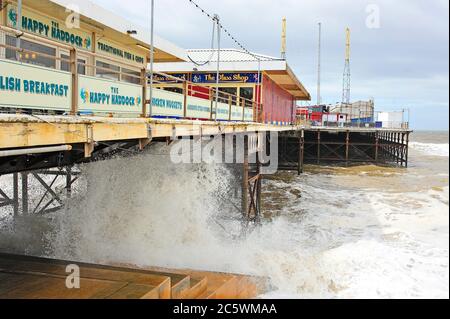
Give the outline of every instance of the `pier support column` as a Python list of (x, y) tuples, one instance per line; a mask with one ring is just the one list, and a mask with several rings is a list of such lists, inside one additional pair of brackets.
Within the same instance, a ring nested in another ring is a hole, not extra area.
[(402, 157), (403, 163), (402, 161), (402, 166), (406, 167), (406, 133), (403, 133), (402, 136)]
[(375, 162), (378, 163), (379, 161), (379, 135), (377, 131), (375, 134)]
[(350, 140), (350, 133), (348, 130), (346, 133), (346, 166), (350, 165), (349, 164), (349, 156)]
[(19, 175), (18, 173), (14, 173), (13, 176), (13, 194), (12, 203), (13, 207), (14, 215), (16, 218), (19, 214)]
[(249, 176), (249, 166), (248, 145), (248, 136), (244, 136), (244, 155), (242, 185), (242, 211), (244, 215), (244, 218), (247, 218), (248, 206), (248, 194), (249, 188), (248, 190)]
[(320, 165), (321, 149), (321, 133), (320, 129), (317, 133), (317, 164)]
[[(256, 158), (257, 164), (256, 162), (257, 171), (256, 173), (258, 177), (257, 185), (256, 200), (256, 205), (255, 210), (256, 208), (255, 214), (256, 220), (259, 224), (261, 217), (261, 211), (262, 197), (261, 199), (262, 193), (262, 184), (261, 165), (259, 152), (257, 152)], [(260, 135), (258, 135), (259, 139)]]
[(25, 173), (21, 173), (22, 189), (22, 214), (24, 215), (28, 215), (29, 213), (29, 207), (28, 202), (29, 204), (28, 191), (28, 185), (29, 187), (28, 179), (29, 175), (28, 172), (23, 172)]
[[(259, 151), (262, 151), (262, 138), (266, 136), (257, 133), (256, 138), (245, 136), (244, 157), (242, 189), (242, 206), (243, 220), (247, 223), (252, 222), (259, 223), (261, 216), (261, 206), (262, 184), (261, 166), (262, 167)], [(250, 153), (257, 156), (252, 156), (252, 163), (250, 163), (249, 156)], [(253, 162), (254, 159), (257, 162)]]
[[(73, 168), (61, 168), (57, 170), (32, 171), (12, 174), (12, 197), (8, 196), (5, 188), (0, 190), (0, 207), (10, 206), (13, 210), (13, 217), (32, 215), (41, 215), (58, 211), (63, 208), (64, 200), (70, 198), (73, 185), (79, 178), (80, 172), (71, 170)], [(32, 198), (39, 202), (32, 208), (33, 201), (30, 201), (29, 184), (31, 178), (33, 178), (45, 192), (37, 198)], [(66, 186), (62, 190), (58, 189), (56, 181), (60, 177), (65, 178)], [(44, 175), (48, 177), (52, 177), (52, 180), (44, 178)], [(11, 186), (7, 187), (10, 191)]]
[(299, 142), (299, 151), (298, 170), (298, 175), (301, 175), (304, 171), (304, 160), (305, 142), (305, 133), (303, 129), (300, 133)]
[(408, 133), (410, 132), (406, 133), (406, 146), (405, 163), (405, 167), (408, 168), (409, 162), (409, 147), (410, 133)]

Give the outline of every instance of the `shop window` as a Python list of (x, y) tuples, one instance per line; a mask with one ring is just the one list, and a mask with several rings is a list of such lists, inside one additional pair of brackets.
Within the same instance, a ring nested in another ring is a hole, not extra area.
[(141, 84), (141, 74), (142, 73), (131, 70), (123, 68), (122, 69), (122, 81), (134, 84)]
[(183, 94), (183, 90), (182, 88), (172, 87), (167, 87), (163, 89), (166, 91), (173, 92), (175, 93), (182, 94)]
[(96, 76), (100, 78), (102, 78), (119, 81), (120, 79), (120, 67), (99, 61), (97, 61), (96, 64)]
[[(71, 58), (67, 55), (63, 54), (61, 56), (61, 70), (64, 71), (70, 72), (70, 63), (68, 62), (70, 59)], [(86, 61), (82, 59), (78, 59), (78, 63), (77, 67), (78, 69), (78, 74), (85, 75), (86, 75)]]
[(227, 103), (228, 105), (230, 97), (232, 99), (232, 103), (233, 105), (237, 105), (237, 88), (219, 88), (219, 102), (226, 103)]
[[(45, 67), (52, 68), (56, 68), (56, 49), (51, 47), (21, 39), (20, 43), (22, 47), (20, 48), (27, 52), (18, 52), (12, 49), (6, 49), (6, 58), (12, 60), (18, 60), (22, 62)], [(10, 36), (6, 36), (6, 44), (10, 46), (17, 46), (17, 38)]]
[(241, 99), (245, 99), (245, 106), (248, 107), (253, 107), (253, 101), (252, 103), (254, 96), (254, 89), (252, 88), (240, 88), (240, 97)]

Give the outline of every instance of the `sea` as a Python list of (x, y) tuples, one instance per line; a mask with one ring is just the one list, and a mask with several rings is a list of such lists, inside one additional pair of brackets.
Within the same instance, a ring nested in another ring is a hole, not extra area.
[[(263, 185), (263, 217), (261, 225), (248, 225), (240, 220), (235, 206), (238, 201), (234, 178), (227, 167), (210, 165), (183, 166), (171, 165), (165, 154), (153, 151), (136, 157), (119, 158), (83, 166), (81, 187), (84, 191), (67, 201), (65, 210), (49, 216), (11, 218), (11, 212), (4, 209), (0, 214), (0, 251), (108, 264), (122, 263), (149, 266), (217, 271), (255, 275), (268, 281), (267, 291), (259, 298), (378, 298), (449, 298), (449, 132), (414, 132), (410, 148), (409, 168), (383, 167), (369, 165), (352, 167), (307, 166), (304, 174), (299, 176), (293, 172), (284, 172), (265, 178)], [(4, 175), (0, 180), (4, 188), (10, 181)]]

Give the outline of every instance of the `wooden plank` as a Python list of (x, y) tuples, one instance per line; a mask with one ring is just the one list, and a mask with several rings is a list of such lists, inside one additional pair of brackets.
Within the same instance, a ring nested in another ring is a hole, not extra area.
[(102, 299), (108, 297), (127, 285), (127, 283), (116, 282), (87, 279), (80, 279), (80, 289), (67, 289), (65, 278), (50, 277), (43, 275), (13, 274), (7, 274), (2, 277), (2, 282), (0, 290), (0, 298), (7, 299)]
[[(80, 273), (81, 277), (87, 279), (102, 280), (114, 282), (122, 282), (136, 284), (146, 285), (157, 288), (159, 292), (159, 298), (166, 298), (170, 297), (171, 287), (171, 282), (170, 277), (132, 269), (123, 269), (111, 267), (106, 267), (82, 264), (78, 264), (80, 267)], [(0, 271), (15, 273), (20, 273), (33, 275), (54, 276), (54, 277), (67, 278), (66, 267), (70, 262), (60, 263), (55, 261), (26, 258), (0, 256)]]
[(134, 140), (148, 137), (147, 124), (150, 124), (152, 131), (152, 137), (172, 137), (175, 131), (176, 136), (191, 136), (225, 134), (261, 131), (291, 131), (293, 127), (274, 126), (256, 123), (222, 123), (191, 121), (179, 121), (175, 120), (169, 121), (137, 120), (126, 120), (103, 118), (99, 119), (93, 118), (69, 117), (57, 117), (43, 116), (38, 119), (31, 117), (20, 116), (0, 119), (0, 149), (71, 144), (89, 143), (88, 132), (88, 127), (92, 127), (94, 141), (102, 142), (120, 140)]
[(85, 125), (81, 124), (61, 124), (33, 123), (0, 123), (0, 149), (27, 147), (49, 145), (74, 144), (87, 142)]
[(94, 141), (108, 141), (121, 140), (140, 139), (148, 137), (147, 124), (145, 123), (139, 123), (121, 124), (101, 123), (93, 124), (93, 135)]
[(115, 293), (109, 296), (107, 299), (159, 299), (159, 292), (158, 287), (154, 287), (147, 285), (129, 284), (124, 287)]
[(184, 278), (177, 283), (173, 285), (172, 286), (172, 293), (171, 298), (174, 299), (182, 299), (189, 291), (191, 287), (190, 276), (185, 276)]
[(195, 299), (207, 291), (208, 285), (208, 279), (205, 277), (198, 280), (191, 278), (191, 288), (187, 296), (185, 296), (185, 299)]
[(238, 290), (239, 281), (237, 277), (233, 276), (223, 285), (220, 288), (216, 290), (215, 294), (215, 298), (220, 299), (231, 299), (236, 298), (239, 294), (239, 288)]

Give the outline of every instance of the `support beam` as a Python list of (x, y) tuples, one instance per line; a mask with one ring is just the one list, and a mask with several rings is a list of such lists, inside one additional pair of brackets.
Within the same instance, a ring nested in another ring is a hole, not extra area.
[(92, 125), (88, 125), (86, 128), (86, 131), (87, 141), (84, 145), (84, 150), (85, 156), (86, 158), (90, 158), (95, 149), (94, 135), (93, 131), (93, 127)]
[(321, 132), (319, 129), (317, 132), (317, 164), (320, 165), (321, 153)]
[(248, 217), (246, 215), (248, 211), (248, 194), (249, 188), (248, 190), (249, 174), (249, 166), (248, 137), (246, 134), (244, 137), (244, 156), (242, 184), (242, 211), (244, 215), (244, 218)]
[(305, 134), (304, 130), (301, 130), (299, 140), (299, 151), (298, 170), (298, 175), (299, 175), (303, 174), (304, 170), (304, 160), (305, 142)]
[(409, 162), (409, 147), (410, 133), (408, 133), (410, 132), (406, 133), (406, 150), (405, 167), (408, 168)]
[(28, 181), (29, 173), (27, 172), (23, 172), (22, 174), (21, 172), (22, 186), (22, 214), (24, 215), (28, 215), (29, 213), (29, 202), (28, 189), (29, 185)]
[[(257, 172), (256, 173), (259, 177), (258, 176), (257, 188), (257, 192), (256, 197), (257, 195), (256, 202), (257, 207), (256, 216), (256, 220), (258, 223), (260, 222), (262, 206), (262, 180), (261, 169), (260, 154), (261, 153), (257, 152), (256, 157)], [(262, 136), (258, 134), (258, 139)], [(263, 141), (259, 141), (260, 144)], [(259, 150), (262, 151), (264, 150)]]
[(18, 217), (19, 215), (19, 175), (18, 173), (14, 173), (13, 176), (13, 197), (12, 199), (13, 203), (14, 217)]
[(378, 163), (379, 163), (379, 135), (377, 131), (375, 134), (375, 162)]
[(347, 167), (349, 163), (349, 159), (350, 143), (350, 133), (348, 130), (346, 133), (346, 153), (345, 157), (346, 161), (346, 165)]

